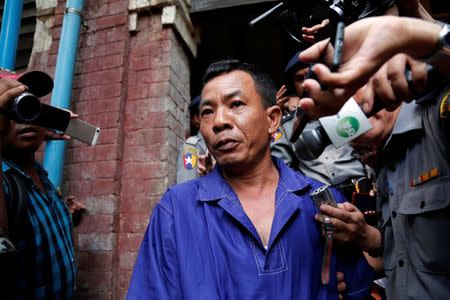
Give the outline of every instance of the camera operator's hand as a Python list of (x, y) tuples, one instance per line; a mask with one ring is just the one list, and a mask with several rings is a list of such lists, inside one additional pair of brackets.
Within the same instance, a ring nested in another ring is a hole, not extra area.
[(4, 135), (7, 131), (10, 125), (9, 114), (9, 108), (14, 98), (18, 96), (22, 93), (26, 91), (26, 86), (19, 82), (15, 80), (9, 79), (0, 79), (0, 135)]
[[(328, 91), (322, 91), (318, 82), (311, 79), (305, 81), (304, 86), (310, 94), (310, 98), (300, 100), (300, 105), (313, 117), (336, 112), (339, 107), (374, 75), (386, 61), (396, 54), (403, 52), (415, 57), (424, 57), (430, 55), (435, 50), (441, 25), (416, 19), (387, 16), (367, 18), (351, 24), (346, 28), (342, 53), (342, 62), (337, 72), (333, 73), (326, 65), (331, 65), (333, 49), (327, 40), (319, 42), (304, 51), (300, 55), (300, 60), (306, 63), (321, 62), (326, 64), (315, 64), (312, 69), (322, 85), (327, 87)], [(445, 66), (437, 66), (445, 69)]]
[[(381, 236), (377, 229), (367, 224), (365, 221), (364, 215), (351, 203), (346, 202), (344, 203), (339, 203), (337, 208), (327, 205), (321, 205), (320, 209), (321, 213), (325, 214), (330, 218), (335, 230), (334, 233), (334, 240), (345, 245), (358, 246), (361, 250), (366, 251), (379, 248)], [(316, 215), (315, 218), (318, 222), (323, 223), (323, 219), (320, 215)]]
[[(63, 133), (60, 133), (55, 131), (51, 129), (47, 129), (45, 136), (45, 140), (47, 141), (54, 140), (71, 140), (71, 138), (70, 136)], [(71, 119), (75, 119), (79, 116), (71, 111), (72, 110), (65, 109), (64, 110), (69, 112), (70, 113), (70, 117)]]

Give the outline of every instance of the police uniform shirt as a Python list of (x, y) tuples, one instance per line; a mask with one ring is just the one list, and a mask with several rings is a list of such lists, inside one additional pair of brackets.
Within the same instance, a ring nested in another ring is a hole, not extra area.
[[(342, 184), (350, 179), (355, 178), (367, 177), (367, 172), (363, 164), (352, 155), (353, 149), (348, 143), (338, 148), (331, 144), (326, 147), (321, 155), (317, 158), (313, 160), (299, 160), (299, 169), (307, 176), (328, 184), (334, 186)], [(306, 125), (306, 128), (315, 128), (319, 125), (319, 121), (312, 121)]]
[(204, 155), (207, 149), (202, 135), (199, 132), (197, 135), (189, 137), (179, 150), (176, 169), (177, 169), (177, 183), (180, 183), (200, 177), (199, 176), (198, 171), (198, 155)]
[(439, 95), (438, 100), (423, 107), (415, 103), (403, 104), (392, 132), (384, 148), (383, 155), (383, 166), (379, 173), (378, 182), (379, 192), (377, 202), (380, 220), (384, 233), (384, 266), (388, 281), (386, 289), (388, 299), (448, 299), (450, 294), (450, 158), (448, 116), (448, 99), (450, 92), (450, 85)]
[(281, 159), (286, 165), (291, 167), (295, 169), (298, 167), (292, 144), (289, 140), (292, 133), (292, 129), (294, 121), (295, 112), (291, 112), (287, 114), (283, 114), (281, 124), (275, 133), (271, 137), (270, 146), (271, 154), (276, 157)]

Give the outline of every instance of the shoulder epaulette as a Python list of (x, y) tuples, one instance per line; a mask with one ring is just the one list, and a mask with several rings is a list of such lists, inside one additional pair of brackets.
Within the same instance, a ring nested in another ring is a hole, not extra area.
[(190, 137), (186, 140), (186, 144), (193, 145), (191, 146), (196, 146), (199, 141), (200, 141), (200, 137), (196, 135)]

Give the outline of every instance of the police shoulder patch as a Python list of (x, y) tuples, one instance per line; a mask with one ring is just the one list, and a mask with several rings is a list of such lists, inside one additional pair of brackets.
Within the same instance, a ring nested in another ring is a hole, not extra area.
[(272, 134), (271, 139), (271, 143), (274, 143), (278, 141), (283, 135), (283, 131), (279, 126), (276, 132)]
[(197, 153), (197, 149), (190, 147), (185, 147), (185, 149), (183, 151), (183, 158), (182, 156), (183, 161), (183, 165), (186, 170), (190, 170), (194, 169), (197, 165), (198, 159)]
[(450, 87), (449, 87), (444, 90), (444, 91), (440, 96), (438, 100), (439, 100), (440, 105), (439, 110), (439, 115), (440, 119), (447, 119), (450, 112), (450, 104), (448, 100), (449, 100), (450, 94)]

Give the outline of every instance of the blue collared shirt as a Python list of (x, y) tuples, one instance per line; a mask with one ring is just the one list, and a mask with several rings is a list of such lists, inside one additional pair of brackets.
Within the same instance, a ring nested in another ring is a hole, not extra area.
[[(372, 271), (360, 254), (350, 253), (345, 254), (334, 251), (332, 258), (330, 284), (326, 286), (321, 285), (321, 268), (324, 246), (319, 227), (313, 218), (317, 212), (309, 195), (312, 190), (322, 185), (285, 166), (281, 160), (274, 159), (280, 175), (275, 197), (275, 213), (267, 250), (265, 249), (255, 228), (243, 209), (237, 196), (221, 174), (220, 168), (216, 167), (212, 173), (198, 179), (169, 188), (154, 210), (139, 252), (127, 299), (337, 299), (336, 271), (344, 271), (349, 299), (361, 299), (368, 294), (372, 276)], [(333, 190), (337, 201), (342, 202), (343, 197)]]
[[(74, 248), (72, 238), (72, 227), (71, 216), (67, 207), (47, 177), (46, 171), (36, 161), (35, 165), (45, 189), (45, 194), (33, 183), (31, 178), (26, 174), (15, 164), (10, 161), (2, 160), (2, 169), (4, 173), (15, 172), (20, 175), (28, 190), (29, 201), (27, 207), (27, 215), (25, 220), (20, 223), (22, 227), (13, 238), (15, 245), (19, 252), (19, 265), (17, 275), (14, 281), (13, 299), (73, 299), (76, 274), (76, 269), (74, 257)], [(9, 186), (3, 182), (6, 201), (14, 201), (11, 197), (11, 192)]]

